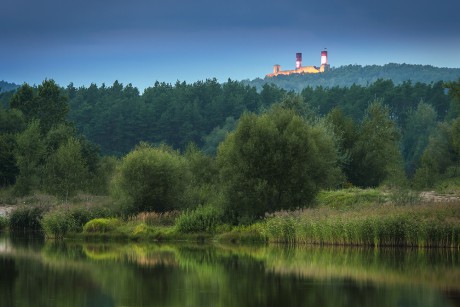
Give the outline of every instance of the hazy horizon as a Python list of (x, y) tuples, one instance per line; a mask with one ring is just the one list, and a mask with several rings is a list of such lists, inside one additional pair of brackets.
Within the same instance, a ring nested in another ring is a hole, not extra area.
[(280, 64), (283, 69), (293, 69), (296, 52), (303, 52), (303, 64), (319, 66), (321, 49), (328, 48), (331, 67), (355, 64), (364, 66), (397, 63), (429, 65), (440, 67), (460, 68), (460, 20), (456, 15), (460, 8), (460, 3), (454, 0), (428, 1), (389, 1), (378, 3), (354, 0), (345, 4), (338, 0), (323, 2), (310, 2), (291, 0), (283, 2), (246, 1), (238, 0), (230, 3), (205, 0), (190, 2), (176, 0), (165, 3), (145, 0), (127, 3), (118, 0), (93, 3), (87, 0), (80, 1), (77, 5), (55, 0), (36, 2), (7, 0), (0, 14), (0, 24), (6, 33), (2, 39), (4, 49), (0, 47), (0, 78), (8, 82), (37, 84), (47, 77), (62, 85), (72, 82), (77, 86), (91, 84), (112, 84), (115, 79), (125, 84), (131, 83), (140, 89), (153, 85), (155, 81), (173, 83), (177, 80), (191, 82), (213, 78), (223, 82), (230, 78), (236, 80), (260, 78), (271, 72), (274, 64)]

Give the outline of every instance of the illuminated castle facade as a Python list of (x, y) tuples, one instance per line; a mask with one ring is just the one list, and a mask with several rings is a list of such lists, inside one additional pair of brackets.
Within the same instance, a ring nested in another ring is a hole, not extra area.
[(327, 50), (323, 50), (325, 51), (321, 51), (321, 67), (311, 66), (302, 66), (302, 53), (296, 53), (296, 68), (293, 70), (281, 70), (281, 66), (278, 64), (274, 65), (273, 73), (265, 75), (268, 77), (272, 77), (280, 75), (303, 74), (314, 74), (323, 72), (331, 67), (328, 63)]

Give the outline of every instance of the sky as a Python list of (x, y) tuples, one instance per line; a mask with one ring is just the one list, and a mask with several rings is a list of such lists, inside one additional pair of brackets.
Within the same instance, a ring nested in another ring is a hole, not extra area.
[(283, 69), (293, 69), (295, 65), (295, 52), (303, 52), (303, 65), (320, 65), (320, 51), (327, 47), (330, 66), (335, 67), (351, 64), (366, 65), (394, 63), (424, 64), (442, 67), (460, 68), (460, 0), (330, 0), (326, 1), (296, 0), (193, 0), (134, 0), (128, 1), (110, 0), (2, 0), (0, 15), (0, 80), (17, 83), (39, 84), (45, 79), (53, 79), (63, 87), (73, 82), (75, 86), (87, 86), (92, 83), (110, 85), (116, 80), (125, 84), (131, 83), (142, 90), (158, 81), (172, 83), (179, 81), (193, 82), (216, 77), (220, 83), (230, 78), (234, 80), (253, 79), (272, 72), (274, 64), (280, 64)]

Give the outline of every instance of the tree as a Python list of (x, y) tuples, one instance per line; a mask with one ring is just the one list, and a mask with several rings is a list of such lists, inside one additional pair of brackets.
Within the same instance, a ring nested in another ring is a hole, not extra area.
[(27, 122), (30, 122), (36, 119), (40, 121), (42, 131), (45, 135), (50, 130), (52, 126), (65, 122), (68, 111), (67, 98), (53, 80), (46, 80), (35, 90), (27, 84), (22, 85), (12, 98), (10, 102), (10, 107), (21, 110), (25, 116)]
[(115, 199), (120, 199), (122, 209), (124, 213), (129, 214), (145, 211), (153, 211), (162, 212), (180, 208), (182, 205), (182, 196), (188, 180), (188, 172), (184, 158), (180, 156), (177, 152), (166, 146), (153, 147), (145, 143), (142, 143), (123, 158), (115, 176), (112, 187), (112, 194)]
[(350, 181), (353, 177), (353, 173), (354, 169), (351, 167), (357, 164), (352, 161), (353, 158), (352, 153), (356, 143), (358, 136), (358, 128), (357, 126), (351, 117), (347, 116), (337, 107), (330, 111), (326, 117), (326, 121), (330, 124), (333, 131), (337, 139), (338, 148), (339, 150), (342, 169), (348, 181)]
[(81, 153), (81, 145), (77, 138), (71, 137), (63, 144), (48, 158), (45, 169), (45, 178), (44, 186), (46, 191), (52, 194), (60, 197), (67, 201), (69, 197), (73, 196), (78, 190), (83, 189), (88, 176), (88, 171), (84, 160)]
[(410, 111), (408, 115), (402, 141), (402, 153), (404, 157), (406, 173), (410, 176), (414, 174), (424, 150), (428, 144), (428, 140), (436, 126), (437, 122), (436, 120), (437, 114), (433, 107), (421, 101), (415, 110)]
[(388, 107), (383, 105), (380, 101), (375, 101), (371, 103), (366, 111), (364, 119), (360, 127), (357, 141), (351, 153), (351, 168), (353, 171), (350, 175), (350, 179), (353, 184), (363, 187), (379, 186), (385, 179), (400, 179), (402, 167), (402, 158), (399, 149), (399, 133), (394, 122), (391, 120)]
[(240, 222), (249, 221), (261, 217), (267, 212), (304, 206), (313, 200), (320, 187), (331, 185), (339, 173), (337, 165), (337, 153), (333, 139), (324, 126), (309, 124), (292, 110), (284, 109), (278, 106), (272, 109), (267, 113), (259, 116), (247, 113), (242, 116), (235, 132), (231, 133), (218, 148), (217, 160), (225, 200), (224, 207), (228, 215)]
[(16, 140), (17, 144), (15, 154), (16, 159), (19, 170), (19, 175), (17, 176), (15, 188), (15, 193), (21, 195), (26, 195), (39, 186), (40, 180), (39, 174), (41, 173), (41, 168), (45, 154), (45, 146), (42, 140), (39, 121), (33, 120), (23, 132), (17, 135)]

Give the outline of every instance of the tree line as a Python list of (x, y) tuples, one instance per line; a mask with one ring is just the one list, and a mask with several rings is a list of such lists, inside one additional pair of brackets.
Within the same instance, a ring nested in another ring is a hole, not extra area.
[[(13, 186), (14, 193), (22, 195), (39, 190), (67, 199), (79, 191), (112, 195), (125, 215), (141, 211), (183, 209), (209, 205), (222, 208), (228, 220), (237, 222), (248, 221), (275, 210), (296, 208), (310, 204), (320, 189), (348, 186), (370, 187), (384, 184), (424, 188), (433, 186), (439, 179), (460, 176), (460, 82), (426, 84), (406, 82), (398, 85), (382, 80), (366, 87), (356, 85), (349, 88), (307, 88), (299, 95), (266, 84), (261, 92), (239, 82), (231, 81), (221, 84), (213, 80), (188, 84), (179, 82), (174, 85), (157, 83), (142, 94), (134, 87), (116, 82), (110, 87), (92, 85), (87, 88), (60, 88), (53, 80), (46, 80), (36, 88), (25, 84), (16, 91), (0, 98), (9, 100), (7, 108), (0, 108), (0, 176), (2, 186)], [(124, 157), (118, 159), (107, 154), (117, 154)]]

